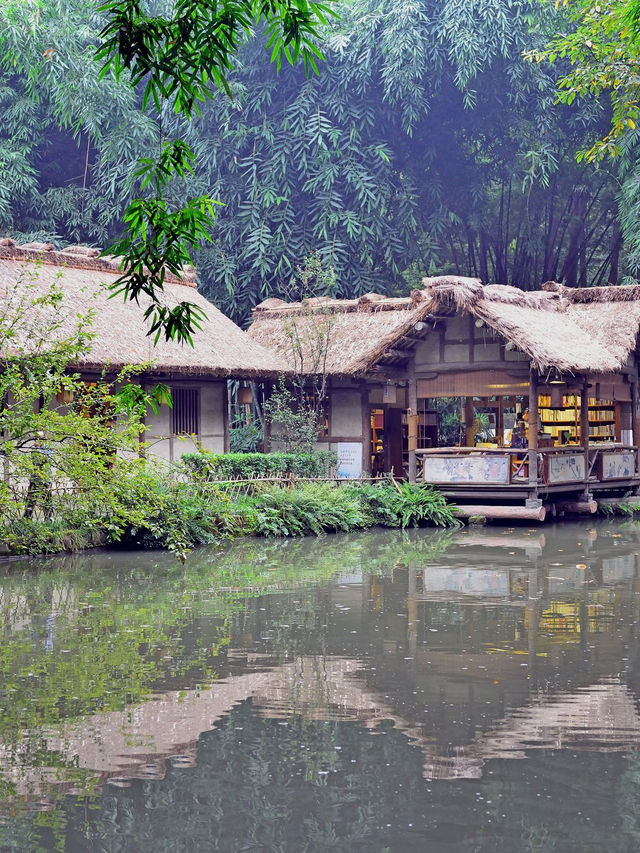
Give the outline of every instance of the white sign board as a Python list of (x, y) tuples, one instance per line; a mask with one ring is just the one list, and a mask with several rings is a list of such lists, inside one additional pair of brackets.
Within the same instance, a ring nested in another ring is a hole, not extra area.
[(337, 445), (337, 471), (336, 476), (341, 479), (352, 479), (362, 477), (362, 444), (359, 442), (339, 442)]
[(600, 478), (604, 480), (617, 479), (625, 479), (633, 477), (635, 473), (635, 453), (631, 451), (614, 453), (602, 453), (601, 457), (602, 473)]
[(435, 484), (462, 483), (505, 484), (509, 482), (510, 476), (510, 456), (492, 455), (436, 456), (425, 455), (424, 460), (424, 477), (426, 482)]
[(567, 483), (584, 480), (586, 475), (585, 457), (583, 453), (575, 454), (564, 454), (549, 455), (548, 462), (548, 473), (547, 480), (549, 484), (562, 483)]

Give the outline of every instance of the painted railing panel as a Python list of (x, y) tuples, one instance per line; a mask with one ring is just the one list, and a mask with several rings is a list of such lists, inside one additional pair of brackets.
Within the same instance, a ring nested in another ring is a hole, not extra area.
[(418, 449), (416, 452), (421, 479), (435, 485), (525, 485), (530, 482), (529, 474), (531, 465), (535, 463), (537, 474), (537, 485), (543, 486), (582, 484), (586, 485), (595, 478), (602, 482), (632, 480), (639, 476), (637, 465), (638, 449), (632, 446), (590, 446), (588, 454), (578, 446), (544, 448), (534, 451), (528, 449), (452, 447)]
[(427, 456), (424, 460), (424, 478), (427, 482), (435, 484), (458, 484), (462, 483), (497, 484), (509, 484), (511, 474), (511, 463), (509, 454), (499, 455), (436, 456)]

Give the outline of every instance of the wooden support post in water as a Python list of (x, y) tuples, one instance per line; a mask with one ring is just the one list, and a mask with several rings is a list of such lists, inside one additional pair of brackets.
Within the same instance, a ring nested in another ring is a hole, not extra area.
[[(409, 362), (408, 369), (408, 398), (407, 402), (410, 416), (418, 417), (418, 409), (417, 384), (415, 368), (415, 356), (413, 356)], [(416, 483), (417, 465), (415, 439), (410, 425), (408, 425), (408, 467), (409, 483)]]
[(528, 431), (529, 461), (529, 474), (530, 500), (537, 500), (538, 466), (538, 399), (537, 376), (535, 370), (531, 367), (529, 381), (529, 408)]

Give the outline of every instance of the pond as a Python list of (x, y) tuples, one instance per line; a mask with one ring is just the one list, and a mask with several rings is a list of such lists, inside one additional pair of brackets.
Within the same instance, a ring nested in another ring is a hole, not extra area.
[(42, 560), (0, 562), (0, 851), (154, 851), (421, 851), (638, 850), (640, 842), (640, 523), (590, 522), (533, 529), (494, 527), (447, 532), (379, 532), (282, 542), (244, 541), (222, 551), (205, 549), (192, 553), (184, 567), (164, 552), (101, 552)]

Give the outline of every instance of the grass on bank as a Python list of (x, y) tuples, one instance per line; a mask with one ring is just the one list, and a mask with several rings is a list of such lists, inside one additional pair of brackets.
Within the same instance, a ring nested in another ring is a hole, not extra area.
[(375, 525), (393, 528), (416, 527), (422, 525), (459, 526), (445, 498), (429, 486), (384, 481), (374, 485), (338, 484), (308, 482), (290, 486), (258, 484), (248, 496), (232, 499), (220, 484), (193, 476), (176, 479), (147, 466), (113, 482), (109, 502), (82, 507), (76, 502), (58, 506), (52, 520), (16, 518), (5, 523), (3, 534), (4, 551), (11, 554), (39, 554), (104, 546), (167, 548), (182, 559), (191, 547), (221, 542), (240, 536), (287, 537), (366, 529)]

